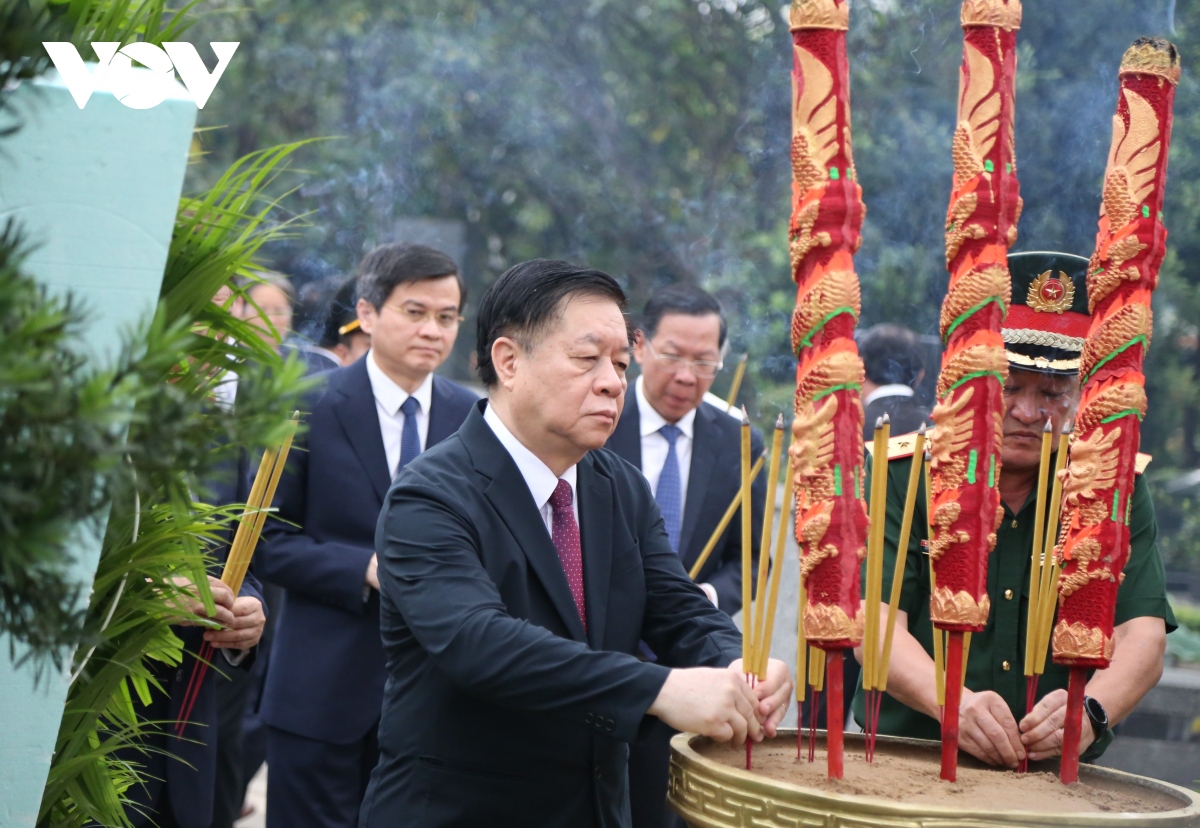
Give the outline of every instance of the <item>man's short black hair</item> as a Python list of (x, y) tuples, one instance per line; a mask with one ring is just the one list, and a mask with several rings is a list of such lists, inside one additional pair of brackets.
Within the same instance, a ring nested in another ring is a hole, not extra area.
[(626, 296), (614, 278), (601, 271), (560, 260), (536, 259), (515, 265), (503, 274), (487, 289), (480, 303), (477, 324), (477, 369), (482, 382), (490, 389), (496, 386), (498, 379), (491, 355), (493, 345), (499, 337), (510, 337), (527, 349), (532, 348), (551, 325), (561, 317), (564, 300), (577, 296), (597, 296), (612, 299), (624, 313), (627, 303)]
[(858, 347), (864, 366), (867, 379), (877, 385), (901, 384), (914, 387), (924, 368), (919, 342), (914, 332), (902, 326), (884, 323), (876, 325), (862, 332), (859, 337)]
[(356, 274), (359, 298), (366, 299), (378, 312), (398, 285), (453, 276), (458, 283), (460, 294), (459, 309), (466, 305), (466, 289), (453, 259), (446, 254), (429, 246), (405, 242), (379, 244), (360, 261)]
[(641, 329), (646, 339), (652, 339), (656, 334), (662, 317), (671, 313), (695, 316), (717, 315), (719, 319), (719, 348), (724, 346), (727, 334), (727, 324), (721, 305), (715, 297), (697, 286), (684, 284), (678, 284), (665, 287), (655, 292), (648, 301), (642, 314)]

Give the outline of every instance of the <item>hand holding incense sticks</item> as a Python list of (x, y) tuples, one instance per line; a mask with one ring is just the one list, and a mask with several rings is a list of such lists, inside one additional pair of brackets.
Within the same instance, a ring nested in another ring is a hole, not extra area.
[[(278, 447), (268, 447), (264, 453), (224, 567), (221, 580), (237, 596), (247, 572), (286, 462), (301, 416), (297, 410), (286, 427), (283, 439)], [(181, 737), (190, 717), (215, 648), (206, 642), (202, 647), (186, 688), (175, 727), (177, 737)]]
[(1112, 655), (1116, 592), (1129, 552), (1129, 522), (1141, 420), (1147, 408), (1143, 367), (1151, 333), (1151, 297), (1166, 248), (1162, 213), (1175, 93), (1181, 70), (1177, 48), (1163, 39), (1145, 38), (1137, 40), (1123, 56), (1119, 73), (1120, 86), (1095, 251), (1089, 264), (1088, 295), (1092, 318), (1080, 365), (1082, 388), (1070, 461), (1064, 482), (1059, 619), (1053, 633), (1054, 661), (1071, 667), (1060, 779), (1067, 785), (1078, 779), (1078, 750), (1086, 669), (1107, 669)]

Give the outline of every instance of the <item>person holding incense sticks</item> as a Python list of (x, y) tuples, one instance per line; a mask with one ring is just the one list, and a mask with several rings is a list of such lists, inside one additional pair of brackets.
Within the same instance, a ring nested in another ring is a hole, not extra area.
[(418, 244), (393, 243), (374, 248), (359, 264), (357, 314), (363, 331), (371, 337), (371, 350), (354, 364), (321, 375), (325, 383), (306, 400), (308, 432), (296, 441), (274, 502), (279, 514), (266, 522), (263, 546), (256, 559), (260, 577), (285, 589), (261, 703), (261, 717), (267, 726), (267, 762), (270, 768), (267, 821), (270, 828), (348, 828), (356, 824), (367, 778), (378, 757), (377, 734), (386, 675), (380, 636), (380, 606), (373, 537), (385, 494), (397, 472), (456, 431), (477, 397), (471, 391), (433, 373), (449, 354), (457, 336), (465, 294), (456, 264), (440, 251)]
[[(1061, 253), (1022, 253), (1009, 255), (1013, 297), (1002, 332), (1008, 362), (1000, 469), (996, 480), (1004, 508), (989, 561), (988, 584), (991, 612), (986, 630), (974, 634), (968, 655), (960, 721), (960, 748), (989, 764), (1016, 769), (1023, 759), (1038, 761), (1061, 754), (1068, 669), (1046, 661), (1031, 711), (1027, 713), (1025, 663), (1031, 594), (1032, 546), (1045, 531), (1055, 538), (1058, 515), (1046, 509), (1041, 532), (1036, 525), (1039, 473), (1043, 441), (1047, 457), (1073, 419), (1079, 398), (1079, 358), (1088, 329), (1087, 258)], [(1177, 626), (1166, 596), (1164, 567), (1156, 546), (1157, 528), (1148, 488), (1140, 474), (1133, 491), (1130, 515), (1130, 555), (1118, 593), (1112, 666), (1089, 677), (1087, 715), (1079, 746), (1086, 761), (1096, 760), (1112, 740), (1111, 726), (1128, 716), (1161, 676), (1166, 634)], [(930, 618), (930, 572), (925, 549), (928, 523), (924, 482), (919, 481), (887, 685), (879, 716), (879, 733), (933, 739), (939, 737), (939, 709)], [(913, 452), (912, 438), (898, 438), (889, 452), (883, 595), (889, 593)], [(857, 720), (864, 721), (864, 695), (860, 688), (853, 705)], [(1039, 623), (1048, 630), (1054, 616), (1050, 604)], [(1070, 462), (1089, 462), (1080, 451)], [(1039, 648), (1048, 648), (1049, 635), (1042, 635)], [(880, 623), (886, 624), (886, 605)]]
[[(713, 296), (695, 285), (675, 285), (658, 290), (645, 305), (634, 346), (634, 358), (643, 370), (606, 447), (642, 470), (661, 510), (670, 545), (690, 571), (718, 527), (721, 516), (740, 488), (740, 421), (726, 416), (724, 409), (703, 401), (721, 367), (728, 328), (720, 304)], [(670, 739), (676, 732), (659, 721), (632, 747), (630, 758), (630, 794), (633, 828), (683, 826), (682, 819), (666, 806)], [(742, 550), (739, 520), (733, 520), (722, 532), (695, 581), (716, 607), (732, 617), (741, 608)], [(767, 481), (765, 473), (756, 476), (752, 493), (753, 558), (757, 567)], [(752, 428), (752, 455), (756, 460), (763, 452), (762, 434)]]
[[(458, 433), (405, 467), (389, 492), (377, 533), (383, 633), (389, 678), (380, 728), (380, 757), (363, 805), (360, 828), (392, 826), (629, 826), (627, 750), (654, 716), (672, 727), (739, 744), (773, 734), (792, 694), (786, 665), (772, 660), (753, 690), (742, 672), (742, 638), (729, 618), (687, 576), (646, 479), (638, 469), (604, 448), (622, 413), (631, 354), (623, 291), (609, 274), (561, 261), (536, 260), (515, 265), (489, 288), (480, 305), (476, 354), (489, 398), (476, 404)], [(639, 640), (648, 643), (658, 662), (637, 658)]]

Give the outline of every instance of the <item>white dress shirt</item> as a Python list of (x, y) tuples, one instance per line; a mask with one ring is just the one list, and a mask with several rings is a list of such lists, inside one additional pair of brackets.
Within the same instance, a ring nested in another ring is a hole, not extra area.
[[(374, 398), (390, 476), (395, 478), (401, 454), (401, 437), (407, 416), (399, 409), (410, 395), (384, 373), (375, 361), (373, 349), (367, 354), (366, 365)], [(419, 404), (416, 420), (421, 450), (426, 449), (429, 424), (429, 414), (432, 397), (433, 374), (429, 373), (412, 395)]]
[(579, 513), (577, 493), (577, 465), (570, 466), (560, 478), (522, 443), (507, 427), (489, 404), (484, 411), (484, 419), (516, 464), (531, 494), (549, 533), (553, 533), (553, 511), (549, 501), (557, 487), (560, 479), (564, 480), (571, 486), (573, 511), (577, 526), (579, 522)]
[[(668, 456), (669, 444), (665, 436), (659, 432), (662, 427), (669, 424), (649, 403), (644, 393), (643, 378), (639, 376), (635, 383), (635, 391), (640, 421), (642, 469), (653, 493), (657, 494), (657, 487), (663, 466)], [(679, 468), (681, 488), (680, 511), (681, 518), (685, 509), (694, 437), (695, 408), (674, 424), (682, 433), (676, 438), (675, 445)]]
[(888, 384), (877, 387), (862, 400), (862, 404), (864, 408), (876, 399), (892, 396), (907, 397), (911, 397), (915, 394), (914, 389), (907, 385), (901, 384)]

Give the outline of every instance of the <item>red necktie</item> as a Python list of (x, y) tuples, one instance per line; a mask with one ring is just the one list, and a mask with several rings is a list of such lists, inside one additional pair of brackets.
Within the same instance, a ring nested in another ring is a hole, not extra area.
[(573, 495), (572, 488), (567, 481), (560, 479), (554, 492), (549, 500), (552, 510), (552, 538), (568, 581), (576, 607), (586, 634), (587, 624), (583, 579), (581, 544), (579, 530), (572, 507)]

